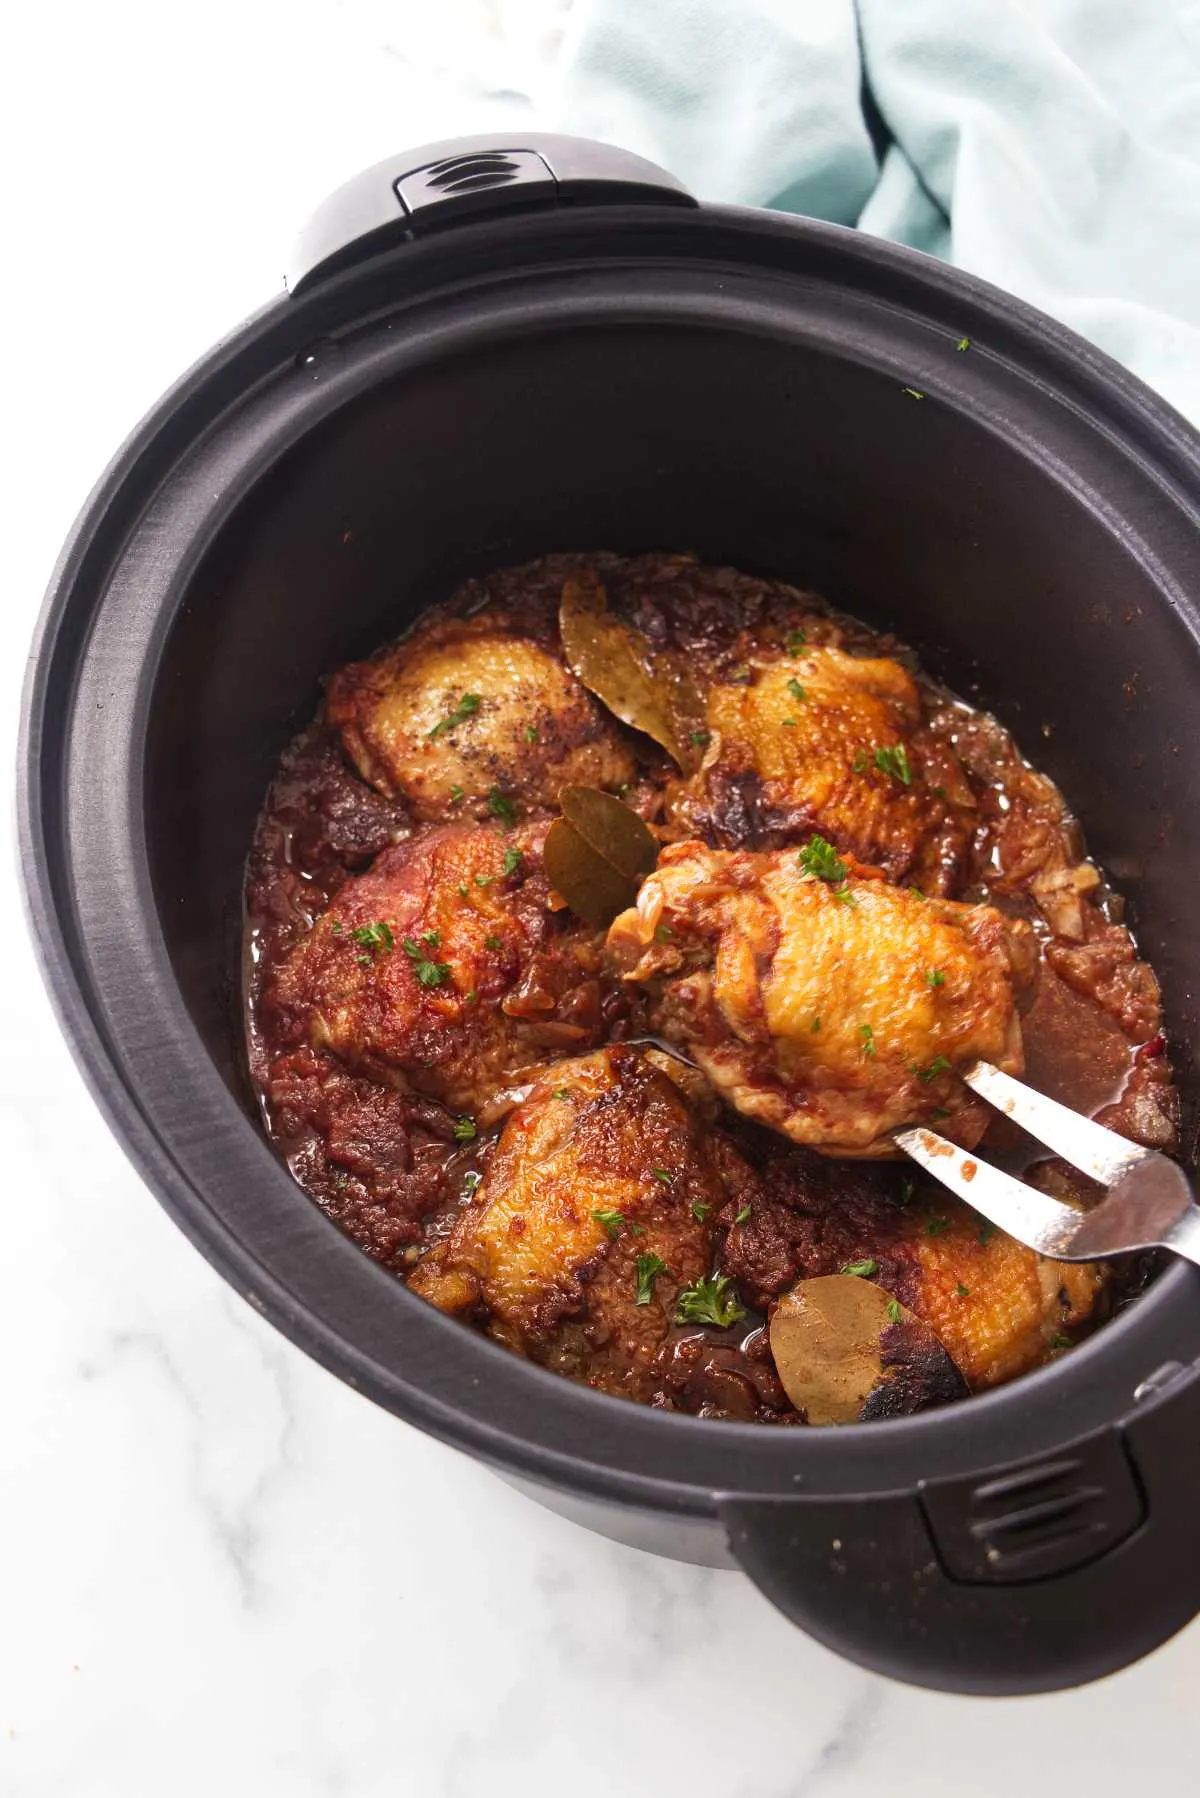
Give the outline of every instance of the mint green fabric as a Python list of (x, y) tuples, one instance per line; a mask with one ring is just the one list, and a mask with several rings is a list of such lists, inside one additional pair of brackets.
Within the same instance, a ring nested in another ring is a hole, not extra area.
[(1028, 299), (1109, 351), (1200, 425), (1200, 0), (770, 0), (577, 0), (568, 31), (554, 109), (561, 128), (618, 142), (663, 164), (705, 199), (775, 207), (856, 226), (946, 259)]

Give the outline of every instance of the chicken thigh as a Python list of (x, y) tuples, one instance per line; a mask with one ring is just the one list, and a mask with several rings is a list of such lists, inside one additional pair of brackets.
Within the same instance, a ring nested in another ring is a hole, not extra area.
[(528, 824), (505, 834), (476, 825), (435, 827), (380, 853), (369, 872), (345, 881), (327, 909), (265, 984), (262, 1004), (280, 1041), (328, 1049), (353, 1066), (402, 1082), (456, 1110), (474, 1110), (519, 1071), (588, 1046), (601, 1037), (601, 937), (562, 911), (552, 912), (539, 856), (545, 827)]
[(709, 688), (705, 697), (707, 749), (700, 771), (668, 791), (667, 813), (673, 833), (698, 836), (720, 847), (769, 848), (802, 841), (815, 829), (842, 851), (898, 880), (913, 875), (930, 892), (941, 892), (954, 882), (969, 843), (973, 793), (947, 742), (919, 734), (923, 708), (915, 681), (897, 660), (851, 654), (834, 643), (799, 646), (792, 656), (769, 644)]
[(589, 1383), (631, 1397), (648, 1396), (654, 1385), (654, 1358), (668, 1337), (681, 1291), (709, 1272), (716, 1215), (751, 1175), (723, 1138), (709, 1132), (674, 1081), (633, 1047), (610, 1046), (584, 1058), (561, 1062), (545, 1076), (505, 1124), (484, 1178), (448, 1239), (434, 1246), (409, 1279), (410, 1288), (447, 1311), (475, 1316), (498, 1341), (564, 1373), (585, 1374)]
[(650, 988), (652, 1028), (687, 1050), (726, 1101), (744, 1114), (826, 1154), (869, 1155), (894, 1153), (887, 1133), (911, 1121), (937, 1120), (946, 1133), (968, 1146), (979, 1139), (986, 1113), (956, 1075), (980, 1057), (1018, 1075), (1024, 1066), (1017, 1003), (1036, 967), (1034, 938), (1028, 924), (1003, 918), (991, 908), (928, 898), (852, 871), (820, 837), (802, 851), (724, 853), (694, 842), (670, 846), (641, 888), (636, 906), (617, 917), (608, 934), (608, 954), (627, 983)]
[(553, 643), (540, 642), (501, 608), (488, 608), (470, 617), (443, 617), (373, 659), (340, 668), (328, 685), (325, 714), (360, 773), (383, 793), (404, 798), (417, 818), (431, 822), (486, 814), (497, 806), (552, 807), (562, 786), (576, 783), (611, 788), (633, 780), (635, 761), (620, 727), (569, 671)]

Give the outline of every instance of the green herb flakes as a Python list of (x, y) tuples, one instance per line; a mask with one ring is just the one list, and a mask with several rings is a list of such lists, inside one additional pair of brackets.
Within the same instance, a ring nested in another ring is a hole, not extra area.
[(353, 929), (350, 933), (352, 940), (368, 951), (368, 955), (359, 959), (372, 959), (380, 950), (391, 952), (394, 948), (394, 936), (390, 926), (386, 922), (376, 921)]
[(666, 1262), (654, 1253), (647, 1253), (638, 1256), (635, 1264), (637, 1285), (636, 1298), (636, 1306), (648, 1305), (652, 1300), (654, 1282), (659, 1275), (668, 1271)]
[(711, 1275), (702, 1277), (679, 1293), (675, 1318), (676, 1323), (708, 1323), (720, 1328), (729, 1328), (746, 1314), (735, 1289), (730, 1288), (729, 1277), (724, 1275)]
[(440, 986), (448, 977), (451, 971), (448, 965), (432, 959), (428, 952), (429, 947), (436, 949), (440, 941), (439, 932), (425, 932), (420, 943), (411, 938), (404, 939), (402, 946), (413, 965), (413, 972), (419, 984), (430, 988)]
[(591, 1215), (599, 1222), (609, 1237), (615, 1239), (623, 1227), (628, 1229), (634, 1234), (644, 1234), (643, 1226), (629, 1221), (620, 1209), (595, 1209)]
[(475, 1122), (471, 1117), (464, 1115), (457, 1119), (454, 1126), (454, 1139), (458, 1142), (465, 1142), (473, 1140), (477, 1134), (477, 1127)]
[(872, 1279), (878, 1271), (878, 1262), (874, 1259), (869, 1258), (846, 1264), (841, 1267), (840, 1273), (845, 1276), (851, 1276)]
[(507, 827), (511, 827), (515, 821), (515, 802), (496, 785), (489, 790), (488, 801), (489, 812)]
[(478, 712), (482, 703), (481, 695), (469, 692), (463, 694), (455, 708), (443, 719), (427, 732), (427, 738), (434, 739), (464, 722)]
[(819, 834), (814, 834), (807, 845), (799, 851), (797, 859), (801, 869), (805, 874), (825, 881), (833, 885), (846, 882), (849, 872), (848, 865), (837, 853), (831, 844)]
[(875, 748), (873, 757), (875, 766), (879, 771), (898, 781), (905, 786), (910, 786), (912, 782), (912, 773), (904, 744), (891, 747), (879, 746)]

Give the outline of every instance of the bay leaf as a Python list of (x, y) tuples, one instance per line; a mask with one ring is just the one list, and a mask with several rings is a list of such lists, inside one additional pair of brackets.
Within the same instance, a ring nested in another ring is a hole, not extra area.
[(780, 1300), (770, 1323), (770, 1344), (778, 1375), (787, 1395), (812, 1425), (833, 1425), (911, 1413), (967, 1395), (967, 1388), (961, 1374), (932, 1329), (878, 1285), (860, 1276), (840, 1274), (802, 1280)]
[(547, 879), (575, 913), (586, 922), (598, 927), (606, 925), (636, 900), (637, 881), (619, 871), (594, 848), (563, 816), (550, 825), (543, 851), (543, 865)]
[(572, 786), (561, 789), (558, 802), (564, 817), (579, 836), (612, 867), (627, 879), (639, 880), (654, 870), (657, 860), (658, 844), (652, 832), (637, 814), (614, 795), (596, 787)]
[(703, 734), (704, 702), (682, 660), (609, 611), (604, 585), (593, 579), (568, 579), (564, 584), (560, 606), (560, 628), (565, 656), (574, 673), (621, 721), (643, 732), (663, 747), (686, 773), (700, 765), (701, 747), (692, 737)]

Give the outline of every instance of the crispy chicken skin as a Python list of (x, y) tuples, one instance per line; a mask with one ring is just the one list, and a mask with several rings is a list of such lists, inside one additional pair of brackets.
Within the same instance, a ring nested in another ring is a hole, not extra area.
[[(410, 1288), (450, 1313), (470, 1312), (506, 1345), (565, 1372), (584, 1371), (590, 1384), (636, 1397), (653, 1389), (653, 1361), (671, 1326), (679, 1291), (710, 1270), (713, 1217), (730, 1198), (730, 1182), (749, 1174), (723, 1140), (711, 1134), (673, 1081), (633, 1047), (610, 1046), (587, 1057), (561, 1062), (539, 1082), (506, 1123), (482, 1183), (447, 1239), (433, 1247), (409, 1279)], [(638, 1303), (638, 1259), (656, 1255), (666, 1266), (654, 1277), (646, 1302)]]
[(459, 1111), (475, 1109), (519, 1071), (559, 1054), (588, 1047), (600, 1038), (600, 936), (564, 913), (548, 910), (549, 890), (539, 865), (543, 827), (529, 824), (507, 833), (476, 825), (434, 827), (379, 854), (370, 871), (347, 882), (264, 988), (263, 1004), (283, 1039), (328, 1049), (351, 1065), (393, 1077)]
[(886, 1134), (907, 1122), (939, 1116), (939, 1128), (968, 1146), (978, 1140), (985, 1120), (982, 1108), (955, 1075), (978, 1057), (1019, 1075), (1024, 1065), (1016, 998), (1033, 976), (1036, 946), (1028, 924), (1004, 919), (991, 908), (928, 898), (855, 873), (838, 885), (804, 872), (796, 851), (734, 853), (692, 842), (667, 847), (635, 904), (612, 923), (606, 948), (626, 982), (650, 983), (653, 1028), (689, 1051), (722, 1097), (742, 1113), (827, 1154), (866, 1156), (894, 1153)]
[(800, 1279), (837, 1273), (845, 1266), (875, 1261), (875, 1279), (934, 1330), (973, 1391), (988, 1388), (1040, 1365), (1068, 1331), (1088, 1320), (1105, 1280), (1104, 1264), (1063, 1264), (1048, 1261), (983, 1221), (977, 1213), (922, 1176), (910, 1177), (900, 1191), (908, 1196), (900, 1203), (888, 1169), (864, 1163), (852, 1168), (785, 1148), (773, 1151), (755, 1171), (759, 1184), (750, 1213), (728, 1230), (717, 1260), (748, 1303), (765, 1312)]
[(343, 667), (328, 682), (325, 714), (360, 773), (383, 793), (404, 798), (417, 818), (428, 821), (484, 815), (496, 789), (530, 806), (552, 806), (562, 785), (575, 784), (611, 787), (633, 780), (634, 759), (618, 725), (575, 678), (559, 655), (527, 634), (502, 609), (489, 608), (469, 618), (442, 618), (375, 658)]
[(969, 843), (973, 795), (949, 745), (921, 732), (922, 706), (916, 683), (898, 660), (850, 654), (834, 643), (801, 646), (793, 656), (767, 646), (736, 671), (739, 679), (719, 678), (706, 693), (706, 726), (710, 739), (700, 771), (667, 793), (667, 814), (673, 833), (699, 836), (719, 847), (772, 848), (819, 831), (840, 850), (881, 869), (894, 881), (913, 875), (931, 892), (943, 892), (959, 872)]

